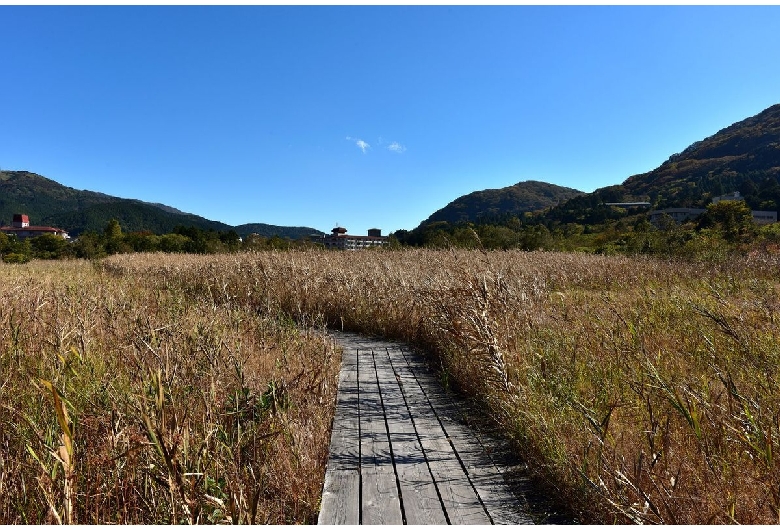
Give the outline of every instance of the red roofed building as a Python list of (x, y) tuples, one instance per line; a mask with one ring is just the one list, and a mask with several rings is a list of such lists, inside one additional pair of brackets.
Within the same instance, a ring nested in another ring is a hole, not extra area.
[(20, 240), (48, 234), (59, 236), (69, 240), (69, 234), (64, 230), (57, 228), (45, 226), (31, 226), (29, 222), (29, 217), (25, 214), (14, 214), (12, 224), (13, 225), (0, 227), (0, 231), (8, 235), (14, 235)]

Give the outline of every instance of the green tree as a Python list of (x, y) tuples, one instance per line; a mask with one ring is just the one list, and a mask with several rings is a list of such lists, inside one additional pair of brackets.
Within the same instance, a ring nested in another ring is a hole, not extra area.
[(222, 244), (226, 246), (228, 250), (232, 252), (236, 251), (240, 248), (241, 244), (241, 239), (239, 235), (233, 230), (222, 232), (219, 233), (219, 239)]
[(124, 235), (123, 240), (126, 244), (130, 246), (134, 252), (153, 252), (159, 250), (159, 237), (148, 231), (142, 232), (132, 232)]
[(548, 229), (543, 225), (535, 225), (531, 226), (527, 226), (519, 235), (519, 239), (518, 243), (521, 249), (529, 251), (546, 248), (551, 239), (551, 235)]
[(87, 232), (82, 234), (81, 234), (73, 244), (73, 250), (76, 256), (83, 259), (97, 259), (105, 256), (106, 254), (103, 239), (96, 232)]
[(2, 258), (5, 263), (12, 263), (19, 264), (26, 263), (30, 261), (30, 256), (26, 254), (16, 253), (8, 253), (4, 254)]
[(744, 201), (720, 201), (719, 203), (708, 205), (706, 211), (703, 215), (699, 223), (699, 228), (714, 228), (720, 231), (724, 240), (733, 243), (755, 236), (756, 228), (751, 209)]
[(30, 243), (32, 248), (34, 257), (42, 259), (57, 259), (65, 257), (70, 252), (70, 244), (62, 237), (51, 234), (45, 234), (31, 239)]
[(131, 252), (132, 248), (124, 242), (124, 238), (120, 224), (116, 219), (111, 219), (106, 226), (104, 230), (105, 242), (105, 249), (107, 253), (112, 254), (118, 253)]
[(119, 221), (115, 219), (111, 219), (106, 226), (104, 230), (104, 234), (109, 241), (114, 240), (120, 240), (122, 237), (122, 230)]
[(160, 236), (159, 247), (161, 251), (169, 253), (179, 253), (184, 252), (187, 245), (191, 240), (187, 237), (181, 234), (171, 233), (173, 234), (167, 234)]
[(483, 248), (488, 249), (501, 249), (505, 250), (517, 247), (519, 242), (519, 233), (505, 226), (485, 225), (478, 228), (478, 232)]
[(27, 263), (32, 257), (32, 249), (29, 239), (19, 240), (16, 236), (8, 237), (8, 242), (3, 254), (3, 259), (5, 262), (16, 263)]

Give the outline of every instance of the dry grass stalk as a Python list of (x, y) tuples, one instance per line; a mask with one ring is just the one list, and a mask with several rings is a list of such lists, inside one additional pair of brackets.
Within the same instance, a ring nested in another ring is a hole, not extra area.
[[(400, 252), (273, 252), (218, 256), (112, 256), (94, 271), (82, 264), (34, 265), (49, 270), (28, 276), (10, 265), (0, 296), (0, 375), (0, 397), (27, 415), (3, 417), (0, 452), (5, 460), (0, 490), (26, 492), (0, 501), (0, 519), (11, 522), (47, 522), (46, 500), (29, 485), (40, 479), (60, 511), (63, 502), (61, 476), (42, 476), (21, 441), (53, 448), (61, 431), (50, 407), (40, 407), (41, 395), (23, 390), (32, 376), (50, 381), (69, 400), (75, 424), (76, 521), (169, 521), (294, 522), (315, 514), (320, 484), (304, 477), (323, 466), (336, 365), (331, 347), (310, 330), (326, 325), (412, 341), (434, 354), (447, 381), (486, 403), (486, 409), (515, 441), (532, 468), (586, 522), (712, 523), (777, 523), (780, 519), (780, 465), (776, 456), (780, 437), (778, 256), (756, 254), (730, 263), (700, 264), (584, 254), (415, 250)], [(149, 433), (166, 449), (161, 456)]]
[(180, 522), (287, 523), (315, 521), (324, 471), (339, 359), (333, 343), (314, 331), (303, 332), (285, 322), (257, 313), (254, 307), (191, 297), (184, 290), (137, 275), (111, 276), (85, 262), (33, 263), (24, 267), (3, 266), (0, 284), (0, 403), (0, 523), (175, 523)]
[(290, 315), (299, 322), (313, 322), (413, 341), (437, 355), (447, 380), (484, 401), (491, 413), (515, 439), (530, 465), (588, 522), (706, 523), (711, 522), (778, 523), (780, 470), (777, 460), (780, 408), (778, 386), (777, 257), (756, 255), (732, 263), (697, 264), (636, 258), (554, 253), (440, 251), (417, 250), (401, 252), (332, 253), (317, 251), (251, 254), (173, 262), (164, 256), (113, 258), (105, 263), (106, 272), (121, 275), (147, 275), (214, 304), (248, 304), (269, 315)]

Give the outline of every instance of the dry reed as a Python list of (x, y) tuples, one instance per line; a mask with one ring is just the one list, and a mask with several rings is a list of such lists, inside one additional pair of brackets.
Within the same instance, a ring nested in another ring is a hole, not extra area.
[[(777, 255), (753, 255), (717, 265), (581, 254), (465, 251), (328, 252), (314, 250), (210, 256), (127, 255), (102, 260), (95, 271), (80, 263), (3, 268), (0, 314), (0, 397), (3, 407), (0, 441), (0, 518), (5, 522), (48, 522), (67, 518), (69, 501), (74, 522), (311, 522), (321, 484), (337, 357), (329, 343), (311, 330), (329, 326), (406, 340), (424, 347), (441, 368), (443, 379), (479, 401), (516, 444), (531, 469), (583, 522), (712, 523), (776, 523), (780, 521), (780, 465), (776, 458), (780, 429)], [(73, 462), (63, 457), (68, 421), (73, 424)], [(55, 394), (42, 381), (50, 381), (70, 417), (58, 416)]]
[(0, 469), (0, 522), (5, 524), (78, 523), (299, 523), (315, 521), (326, 459), (339, 359), (333, 343), (313, 329), (302, 333), (291, 321), (261, 315), (252, 307), (192, 297), (172, 284), (157, 283), (148, 275), (109, 276), (85, 262), (37, 262), (24, 266), (0, 265)]
[(116, 257), (104, 262), (105, 271), (123, 277), (147, 277), (218, 306), (237, 303), (271, 316), (288, 315), (304, 325), (327, 325), (408, 340), (434, 353), (446, 379), (481, 401), (514, 440), (532, 468), (584, 522), (711, 523), (776, 523), (780, 521), (780, 466), (776, 458), (780, 428), (777, 257), (755, 255), (722, 264), (701, 264), (584, 254), (413, 250), (401, 252), (338, 253), (314, 251), (173, 259), (161, 255)]

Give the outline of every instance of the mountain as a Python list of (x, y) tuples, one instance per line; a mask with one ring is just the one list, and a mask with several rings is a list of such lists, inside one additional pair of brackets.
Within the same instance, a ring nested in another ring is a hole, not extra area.
[(489, 189), (470, 193), (456, 199), (443, 208), (437, 211), (420, 224), (421, 227), (437, 222), (444, 221), (453, 224), (464, 222), (480, 223), (495, 220), (502, 220), (512, 216), (522, 217), (525, 212), (531, 212), (545, 209), (584, 193), (577, 190), (537, 181), (524, 181), (514, 185), (498, 189)]
[(203, 230), (227, 231), (234, 230), (242, 237), (254, 232), (267, 237), (274, 236), (296, 238), (313, 234), (323, 235), (321, 231), (305, 227), (286, 227), (264, 224), (248, 224), (235, 227), (181, 211), (166, 205), (116, 197), (97, 192), (73, 189), (37, 174), (25, 171), (0, 171), (0, 224), (9, 225), (14, 213), (25, 213), (30, 217), (32, 224), (55, 226), (66, 230), (74, 237), (85, 231), (102, 231), (110, 219), (117, 219), (125, 232), (148, 231), (159, 234), (172, 232), (176, 226), (196, 227)]
[(522, 182), (505, 188), (476, 191), (458, 198), (423, 221), (414, 232), (419, 232), (435, 223), (443, 221), (452, 225), (462, 222), (501, 224), (509, 218), (528, 212), (535, 212), (531, 219), (549, 225), (575, 223), (583, 225), (597, 225), (606, 221), (648, 212), (648, 207), (614, 207), (605, 203), (649, 202), (652, 208), (682, 207), (703, 208), (715, 197), (739, 191), (753, 210), (780, 211), (780, 104), (776, 104), (756, 115), (733, 124), (673, 155), (656, 169), (629, 177), (623, 183), (600, 188), (590, 194), (537, 181)]
[(738, 190), (752, 209), (776, 211), (780, 208), (780, 104), (771, 107), (754, 116), (733, 124), (671, 156), (657, 168), (649, 172), (631, 176), (621, 184), (598, 189), (592, 193), (572, 198), (544, 213), (540, 219), (547, 223), (566, 223), (597, 224), (607, 219), (615, 219), (641, 210), (636, 208), (627, 210), (607, 206), (603, 203), (646, 201), (655, 209), (674, 207), (704, 208), (715, 197)]
[(237, 226), (233, 228), (242, 238), (249, 234), (256, 234), (265, 237), (274, 237), (272, 236), (287, 237), (293, 239), (297, 239), (314, 235), (321, 236), (325, 233), (315, 229), (307, 227), (282, 227), (260, 223), (251, 223)]
[(696, 142), (680, 153), (673, 155), (659, 167), (651, 172), (630, 177), (622, 185), (626, 193), (635, 196), (645, 195), (659, 207), (676, 206), (703, 206), (713, 197), (733, 191), (740, 191), (755, 208), (759, 208), (761, 202), (767, 201), (767, 206), (777, 210), (780, 173), (780, 104), (771, 107), (754, 116), (736, 123), (703, 140)]

